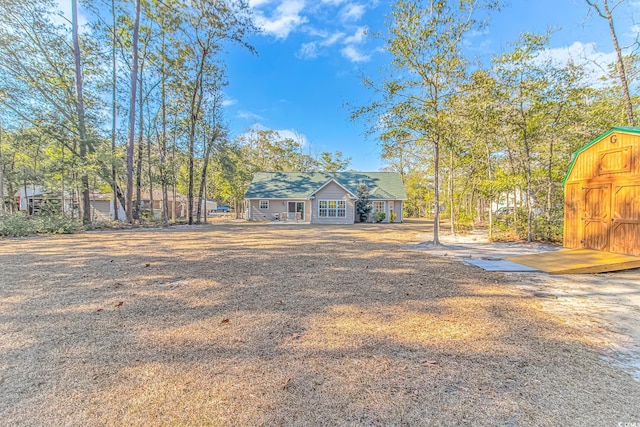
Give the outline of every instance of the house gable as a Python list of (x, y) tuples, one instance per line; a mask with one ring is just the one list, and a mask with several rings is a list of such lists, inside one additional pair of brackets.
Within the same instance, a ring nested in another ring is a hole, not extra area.
[(355, 220), (355, 199), (350, 192), (341, 185), (333, 180), (331, 180), (316, 192), (314, 197), (311, 201), (311, 223), (336, 224), (352, 224)]
[(341, 188), (347, 193), (354, 199), (357, 199), (357, 196), (348, 189), (338, 182), (336, 179), (332, 178), (309, 195), (308, 198), (311, 199), (313, 198), (326, 187), (333, 183)]

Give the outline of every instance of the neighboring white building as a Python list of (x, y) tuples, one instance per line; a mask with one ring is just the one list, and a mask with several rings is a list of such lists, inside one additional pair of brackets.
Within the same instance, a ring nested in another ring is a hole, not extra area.
[(71, 194), (66, 192), (63, 197), (58, 193), (50, 191), (41, 186), (28, 185), (25, 187), (23, 186), (14, 196), (19, 210), (30, 214), (36, 214), (47, 207), (54, 210), (59, 211), (64, 210), (65, 213), (70, 215), (75, 205)]

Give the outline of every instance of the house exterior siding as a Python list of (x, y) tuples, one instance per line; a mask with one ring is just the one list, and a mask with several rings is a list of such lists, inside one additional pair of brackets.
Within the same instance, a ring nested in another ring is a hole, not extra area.
[[(383, 209), (381, 211), (385, 213), (385, 219), (381, 222), (386, 223), (391, 223), (391, 212), (395, 213), (396, 217), (394, 223), (401, 223), (403, 219), (402, 217), (403, 201), (401, 200), (391, 200), (375, 199), (371, 199), (372, 207), (375, 202), (384, 203)], [(373, 208), (369, 216), (368, 222), (375, 222), (374, 215), (375, 211)]]
[(403, 210), (403, 201), (399, 200), (389, 200), (387, 208), (387, 218), (388, 222), (391, 222), (391, 212), (395, 213), (396, 217), (394, 223), (401, 223), (403, 220), (402, 214)]
[[(259, 200), (250, 200), (250, 219), (256, 221), (273, 220), (276, 218), (276, 214), (279, 214), (286, 211), (286, 208), (282, 206), (282, 200), (268, 199), (261, 199)], [(260, 203), (264, 200), (269, 201), (268, 209), (260, 208)]]
[[(288, 202), (304, 202), (305, 204), (304, 214), (305, 216), (302, 220), (306, 222), (309, 222), (311, 218), (310, 208), (310, 204), (308, 200), (292, 199), (251, 199), (249, 202), (249, 215), (248, 219), (254, 221), (265, 221), (263, 220), (271, 221), (275, 220), (277, 216), (288, 213)], [(269, 202), (269, 209), (260, 209), (260, 202), (265, 200)]]
[[(355, 217), (355, 201), (351, 199), (350, 194), (334, 182), (331, 182), (316, 193), (314, 198), (311, 202), (311, 223), (324, 224), (353, 224)], [(344, 200), (346, 205), (346, 212), (345, 217), (319, 217), (319, 200)]]

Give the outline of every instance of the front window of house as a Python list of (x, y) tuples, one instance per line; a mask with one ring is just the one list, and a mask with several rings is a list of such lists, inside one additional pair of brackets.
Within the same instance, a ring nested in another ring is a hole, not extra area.
[(346, 201), (342, 200), (319, 200), (318, 215), (320, 217), (327, 218), (327, 217), (331, 218), (346, 217)]
[(260, 200), (259, 205), (259, 209), (264, 210), (268, 210), (269, 208), (269, 201), (267, 200)]
[(385, 210), (385, 205), (383, 201), (374, 201), (373, 204), (373, 212), (384, 212)]

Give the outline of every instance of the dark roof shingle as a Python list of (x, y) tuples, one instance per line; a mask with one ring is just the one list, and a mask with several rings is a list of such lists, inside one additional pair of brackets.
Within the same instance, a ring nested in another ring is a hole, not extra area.
[(245, 199), (305, 199), (324, 184), (333, 179), (352, 193), (356, 195), (358, 183), (363, 182), (368, 186), (371, 200), (382, 199), (407, 200), (407, 198), (400, 175), (394, 172), (339, 172), (333, 173), (311, 172), (302, 173), (294, 172), (260, 172), (255, 174), (252, 182), (245, 195)]

